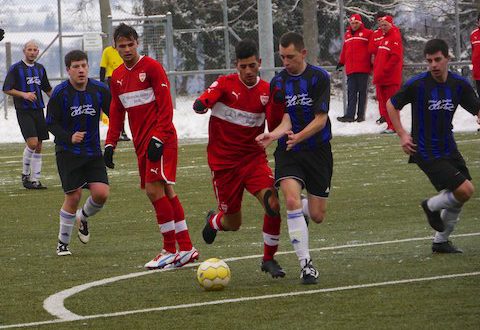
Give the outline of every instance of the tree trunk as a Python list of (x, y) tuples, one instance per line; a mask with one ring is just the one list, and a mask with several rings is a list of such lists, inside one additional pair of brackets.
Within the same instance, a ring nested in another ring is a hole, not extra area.
[(307, 62), (311, 64), (318, 65), (319, 63), (319, 53), (318, 34), (317, 5), (317, 0), (303, 0), (303, 32), (304, 36), (305, 46), (307, 50)]
[(101, 26), (102, 32), (106, 34), (107, 36), (106, 38), (102, 38), (103, 48), (105, 48), (109, 45), (111, 44), (113, 36), (107, 34), (112, 32), (110, 31), (109, 30), (109, 25), (108, 18), (111, 14), (110, 0), (99, 0), (100, 12), (101, 22)]

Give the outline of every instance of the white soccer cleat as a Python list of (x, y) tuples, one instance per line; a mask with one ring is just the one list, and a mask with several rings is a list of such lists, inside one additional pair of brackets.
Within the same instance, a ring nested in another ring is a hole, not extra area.
[(168, 267), (173, 265), (177, 256), (177, 253), (172, 253), (165, 251), (167, 250), (162, 250), (160, 254), (159, 254), (153, 259), (145, 264), (144, 267), (148, 269), (160, 269)]
[(57, 244), (57, 248), (56, 251), (58, 256), (65, 256), (73, 254), (69, 251), (68, 244), (66, 244), (60, 241), (59, 240)]
[(193, 247), (192, 248), (192, 249), (188, 251), (179, 251), (174, 262), (174, 266), (178, 268), (183, 266), (196, 260), (199, 258), (199, 254), (197, 249)]
[(78, 209), (76, 213), (76, 218), (78, 226), (78, 237), (80, 241), (84, 244), (87, 244), (89, 240), (90, 236), (89, 230), (88, 227), (88, 223), (85, 219), (84, 221), (80, 220), (80, 216), (82, 211), (82, 209)]

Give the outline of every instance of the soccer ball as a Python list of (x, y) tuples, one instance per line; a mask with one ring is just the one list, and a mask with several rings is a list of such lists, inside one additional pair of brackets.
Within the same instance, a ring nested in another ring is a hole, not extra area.
[(197, 279), (199, 283), (205, 290), (210, 291), (214, 291), (223, 290), (230, 280), (231, 276), (230, 268), (224, 261), (217, 258), (210, 258), (200, 264), (197, 270)]

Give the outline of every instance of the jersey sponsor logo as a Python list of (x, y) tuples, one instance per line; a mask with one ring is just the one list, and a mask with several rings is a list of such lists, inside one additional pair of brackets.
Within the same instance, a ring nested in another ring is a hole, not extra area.
[(287, 95), (286, 98), (286, 106), (288, 107), (300, 105), (303, 106), (312, 106), (313, 102), (312, 98), (308, 97), (308, 93), (302, 93), (304, 94), (292, 95)]
[(74, 106), (70, 107), (71, 113), (71, 117), (74, 117), (85, 114), (86, 115), (95, 116), (96, 112), (96, 111), (92, 104), (83, 104), (85, 105)]
[(144, 82), (146, 78), (146, 74), (145, 72), (141, 72), (140, 74), (139, 72), (139, 80), (142, 82)]
[(444, 110), (452, 112), (456, 109), (451, 99), (442, 99), (440, 100), (429, 100), (429, 105), (428, 109), (431, 111), (437, 111)]
[(260, 101), (263, 106), (264, 106), (268, 103), (269, 99), (269, 96), (267, 95), (261, 95), (260, 97)]
[(128, 109), (129, 108), (133, 107), (147, 104), (155, 101), (155, 95), (152, 87), (142, 90), (124, 93), (119, 95), (119, 98), (124, 108)]
[(38, 84), (36, 85), (41, 85), (41, 81), (39, 77), (38, 76), (35, 76), (31, 77), (26, 77), (26, 81), (27, 85)]
[(265, 113), (253, 113), (229, 107), (219, 101), (213, 106), (211, 115), (231, 123), (247, 127), (258, 127), (263, 125), (265, 121)]

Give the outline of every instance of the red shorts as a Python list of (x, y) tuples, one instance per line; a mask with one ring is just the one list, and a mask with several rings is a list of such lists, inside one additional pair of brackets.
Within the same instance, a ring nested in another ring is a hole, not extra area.
[(273, 187), (274, 181), (274, 177), (266, 159), (262, 156), (238, 167), (216, 171), (212, 171), (212, 179), (214, 191), (218, 202), (218, 209), (222, 211), (226, 214), (231, 214), (240, 212), (244, 188), (253, 195), (264, 189)]
[(163, 181), (168, 184), (175, 184), (176, 176), (177, 163), (178, 153), (178, 149), (175, 147), (164, 147), (163, 154), (159, 161), (153, 162), (148, 159), (146, 151), (142, 156), (137, 156), (138, 167), (141, 180), (141, 188), (144, 189), (145, 187), (145, 183), (157, 182), (158, 181)]

